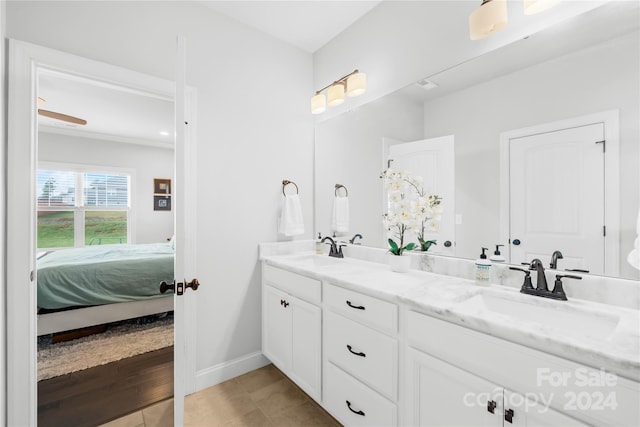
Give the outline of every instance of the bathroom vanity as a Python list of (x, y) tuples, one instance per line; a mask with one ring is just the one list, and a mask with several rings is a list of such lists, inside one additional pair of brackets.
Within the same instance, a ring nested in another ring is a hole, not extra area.
[(417, 270), (406, 273), (393, 273), (386, 264), (350, 258), (338, 259), (303, 251), (283, 255), (268, 244), (261, 248), (262, 270), (262, 346), (265, 356), (338, 420), (345, 425), (392, 426), (396, 425), (569, 426), (599, 425), (640, 426), (640, 314), (637, 310), (581, 300), (555, 301), (519, 293), (517, 289), (494, 285), (488, 288), (476, 287), (471, 280)]

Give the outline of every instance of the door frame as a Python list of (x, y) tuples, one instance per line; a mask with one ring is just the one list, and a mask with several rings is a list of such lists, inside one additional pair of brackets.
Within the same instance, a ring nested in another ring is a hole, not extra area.
[[(37, 326), (35, 279), (35, 254), (36, 244), (35, 221), (35, 174), (37, 167), (37, 125), (36, 100), (39, 69), (44, 69), (127, 88), (145, 94), (175, 101), (175, 83), (170, 81), (116, 66), (21, 41), (10, 39), (8, 55), (8, 102), (7, 179), (7, 249), (6, 288), (7, 326), (6, 336), (7, 362), (6, 391), (6, 420), (8, 425), (37, 425), (37, 350), (36, 346)], [(195, 390), (195, 328), (185, 328), (181, 331), (184, 338), (185, 371), (182, 375), (187, 392)], [(191, 132), (186, 132), (185, 145), (185, 162), (192, 166), (196, 165), (195, 116), (195, 91), (191, 88), (187, 97), (189, 103), (186, 108), (191, 117)], [(186, 234), (185, 259), (195, 260), (195, 211), (191, 209), (186, 212)], [(191, 191), (182, 197), (195, 199), (195, 167), (185, 168), (185, 184)], [(185, 311), (195, 317), (195, 299), (184, 298)], [(191, 263), (188, 272), (192, 274), (196, 271)]]
[(508, 242), (510, 237), (510, 177), (509, 168), (510, 158), (509, 143), (512, 139), (564, 130), (572, 128), (602, 123), (604, 127), (604, 136), (606, 143), (606, 154), (604, 158), (604, 177), (605, 181), (604, 192), (604, 215), (607, 232), (605, 238), (605, 251), (604, 274), (608, 276), (618, 276), (620, 268), (619, 260), (620, 254), (620, 209), (619, 144), (619, 110), (615, 109), (571, 118), (507, 131), (500, 134), (500, 229), (500, 242)]

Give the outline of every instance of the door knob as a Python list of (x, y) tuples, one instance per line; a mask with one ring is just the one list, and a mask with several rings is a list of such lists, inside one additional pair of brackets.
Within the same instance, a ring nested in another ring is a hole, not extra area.
[(515, 239), (512, 241), (513, 245), (517, 246), (521, 244), (521, 241), (519, 239)]
[(197, 290), (200, 285), (199, 282), (197, 278), (195, 278), (189, 282), (186, 281), (186, 279), (184, 280), (185, 284), (185, 288), (190, 288), (194, 291), (198, 291)]
[(444, 246), (447, 247), (447, 248), (452, 246), (452, 242), (448, 240), (444, 242)]
[(175, 281), (174, 281), (170, 284), (169, 285), (166, 281), (162, 281), (160, 284), (160, 292), (164, 294), (165, 293), (169, 290), (173, 291), (171, 292), (175, 291)]

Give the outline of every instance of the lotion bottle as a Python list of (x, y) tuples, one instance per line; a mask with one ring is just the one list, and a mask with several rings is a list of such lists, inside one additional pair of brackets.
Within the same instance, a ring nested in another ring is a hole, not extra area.
[(475, 283), (480, 286), (489, 286), (491, 282), (491, 268), (492, 264), (487, 258), (485, 251), (489, 249), (483, 247), (482, 252), (479, 258), (475, 263), (476, 267), (475, 272)]

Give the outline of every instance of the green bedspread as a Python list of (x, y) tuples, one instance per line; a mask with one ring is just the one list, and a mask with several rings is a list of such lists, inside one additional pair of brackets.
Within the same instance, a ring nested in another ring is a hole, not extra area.
[(164, 280), (170, 283), (173, 279), (173, 265), (174, 251), (170, 243), (134, 245), (108, 245), (60, 250), (48, 254), (37, 261), (37, 307), (48, 309), (57, 309), (69, 307), (99, 305), (121, 302), (146, 299), (163, 296), (159, 291), (159, 283)]

